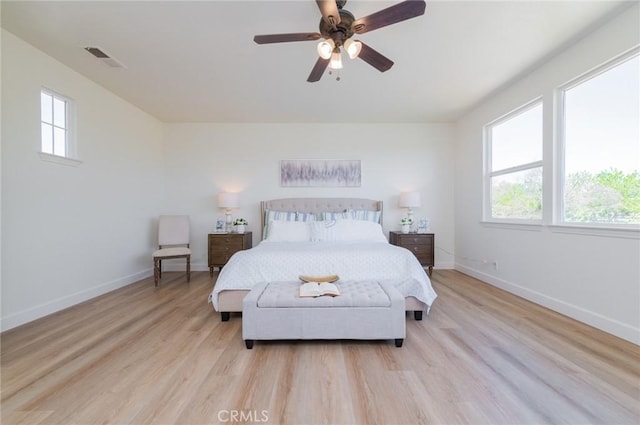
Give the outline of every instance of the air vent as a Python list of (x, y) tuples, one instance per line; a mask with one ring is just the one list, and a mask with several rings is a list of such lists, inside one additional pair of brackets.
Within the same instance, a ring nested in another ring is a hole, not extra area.
[(121, 63), (106, 53), (101, 49), (97, 47), (84, 47), (84, 49), (95, 57), (101, 60), (105, 64), (110, 67), (115, 68), (125, 68), (125, 66)]

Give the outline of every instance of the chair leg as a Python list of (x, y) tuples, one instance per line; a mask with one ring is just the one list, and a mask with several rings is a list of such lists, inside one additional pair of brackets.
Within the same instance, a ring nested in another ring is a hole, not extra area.
[(159, 260), (156, 258), (154, 258), (154, 282), (155, 286), (158, 286), (159, 274), (159, 263), (158, 265)]
[(186, 260), (187, 264), (186, 263), (187, 269), (187, 282), (190, 282), (190, 270), (191, 272), (190, 263), (190, 256), (187, 256)]
[(162, 259), (159, 259), (158, 276), (160, 280), (162, 277)]

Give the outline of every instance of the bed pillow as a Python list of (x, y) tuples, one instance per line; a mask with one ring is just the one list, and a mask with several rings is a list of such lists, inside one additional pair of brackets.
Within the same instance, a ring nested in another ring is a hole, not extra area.
[(320, 213), (320, 220), (330, 221), (331, 220), (344, 219), (351, 218), (350, 212), (349, 214), (347, 210), (343, 210), (345, 211), (336, 212), (326, 211)]
[(301, 221), (305, 222), (316, 221), (318, 220), (317, 214), (314, 213), (298, 212), (296, 214), (296, 221)]
[(377, 242), (388, 242), (384, 234), (381, 226), (377, 223), (363, 220), (342, 219), (340, 220), (327, 220), (310, 223), (311, 237), (311, 241), (342, 241)]
[(296, 221), (297, 212), (280, 211), (267, 209), (265, 212), (265, 219), (264, 221), (265, 225), (263, 231), (263, 239), (267, 239), (269, 235), (270, 225), (271, 221)]
[(350, 210), (346, 211), (349, 213), (349, 218), (356, 220), (369, 221), (376, 223), (380, 223), (381, 211), (348, 209)]
[(341, 241), (352, 241), (375, 242), (388, 242), (383, 232), (381, 225), (371, 221), (346, 219), (336, 221), (336, 240)]
[(336, 220), (323, 220), (309, 223), (310, 227), (311, 236), (311, 241), (317, 242), (326, 241), (336, 241)]
[(272, 220), (269, 224), (269, 233), (266, 239), (267, 241), (288, 242), (305, 242), (311, 240), (311, 235), (310, 222), (276, 220)]

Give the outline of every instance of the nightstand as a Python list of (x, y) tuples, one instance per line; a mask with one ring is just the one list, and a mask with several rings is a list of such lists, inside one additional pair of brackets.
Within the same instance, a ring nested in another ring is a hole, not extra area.
[(403, 233), (395, 231), (390, 231), (389, 240), (391, 244), (409, 249), (417, 258), (423, 267), (428, 267), (428, 274), (431, 276), (434, 264), (434, 233)]
[(233, 254), (239, 251), (248, 249), (252, 247), (252, 232), (246, 232), (242, 234), (236, 233), (214, 233), (208, 234), (208, 264), (210, 272), (210, 276), (213, 276), (213, 271), (214, 267), (222, 268), (228, 261)]

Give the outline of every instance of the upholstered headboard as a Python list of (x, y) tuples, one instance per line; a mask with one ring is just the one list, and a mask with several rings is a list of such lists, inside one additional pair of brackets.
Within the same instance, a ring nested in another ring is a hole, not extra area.
[(281, 199), (267, 200), (261, 202), (261, 223), (263, 230), (265, 225), (265, 210), (311, 213), (332, 212), (341, 212), (348, 209), (361, 210), (380, 211), (380, 223), (382, 226), (382, 216), (383, 202), (378, 200), (365, 199), (361, 198), (285, 198)]

